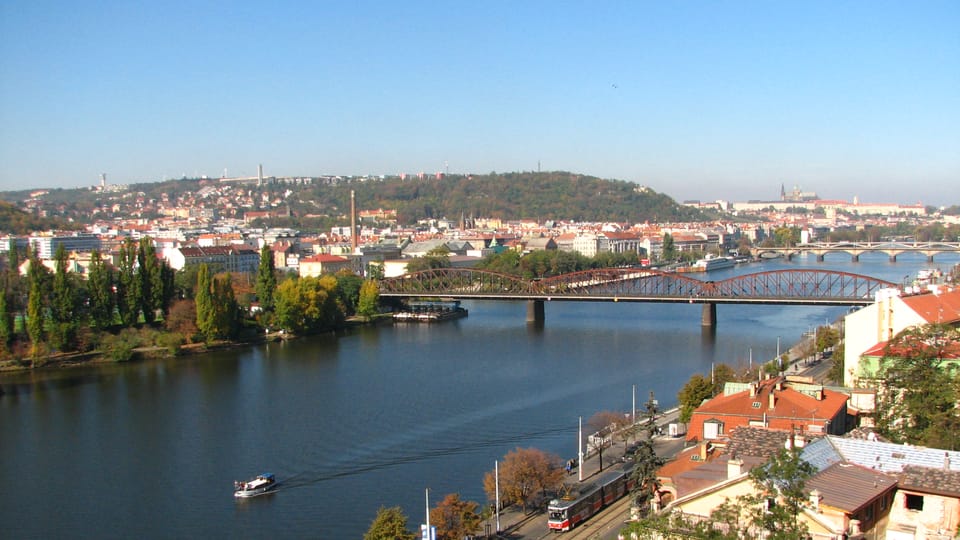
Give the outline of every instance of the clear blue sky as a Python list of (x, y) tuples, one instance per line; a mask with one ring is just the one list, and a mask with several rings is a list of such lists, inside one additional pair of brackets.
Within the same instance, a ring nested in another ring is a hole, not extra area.
[(774, 199), (782, 183), (841, 200), (960, 205), (960, 1), (687, 1), (561, 2), (555, 1), (403, 2), (143, 2), (7, 0), (0, 2), (0, 190), (95, 185), (102, 171), (115, 184), (188, 176), (254, 175), (260, 162), (268, 175), (385, 174), (448, 171), (452, 173), (535, 170), (565, 170), (641, 183), (678, 199)]

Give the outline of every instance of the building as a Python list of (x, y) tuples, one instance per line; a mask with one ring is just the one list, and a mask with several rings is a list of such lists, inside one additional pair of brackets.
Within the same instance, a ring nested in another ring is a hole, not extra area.
[(255, 273), (259, 267), (260, 255), (258, 251), (250, 247), (244, 246), (213, 246), (211, 247), (176, 247), (163, 249), (162, 255), (174, 270), (180, 271), (187, 266), (206, 264), (214, 271), (220, 271), (242, 273)]
[(920, 294), (904, 295), (897, 289), (888, 289), (878, 292), (874, 303), (844, 317), (845, 332), (844, 375), (844, 385), (848, 387), (863, 386), (875, 374), (878, 366), (876, 361), (864, 361), (864, 356), (875, 356), (882, 351), (883, 346), (904, 330), (922, 325), (939, 323), (955, 325), (960, 323), (960, 289), (933, 286)]
[(722, 438), (735, 428), (749, 426), (817, 434), (841, 434), (847, 432), (847, 395), (824, 388), (818, 385), (785, 381), (782, 376), (758, 382), (744, 383), (727, 383), (723, 394), (704, 403), (693, 412), (687, 434), (687, 441), (714, 440)]
[(342, 256), (326, 254), (318, 254), (299, 259), (299, 275), (302, 277), (316, 277), (325, 274), (335, 273), (342, 270), (353, 271), (353, 260)]
[(101, 242), (99, 236), (88, 233), (71, 233), (69, 234), (47, 234), (30, 236), (28, 241), (30, 245), (40, 259), (53, 259), (59, 247), (62, 245), (67, 252), (90, 252), (101, 249)]

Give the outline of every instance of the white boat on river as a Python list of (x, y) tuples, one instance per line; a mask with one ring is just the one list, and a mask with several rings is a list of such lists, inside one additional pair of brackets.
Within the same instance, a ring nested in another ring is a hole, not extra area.
[(238, 498), (247, 498), (252, 497), (266, 493), (274, 489), (278, 483), (272, 473), (265, 473), (247, 481), (234, 481), (234, 496)]

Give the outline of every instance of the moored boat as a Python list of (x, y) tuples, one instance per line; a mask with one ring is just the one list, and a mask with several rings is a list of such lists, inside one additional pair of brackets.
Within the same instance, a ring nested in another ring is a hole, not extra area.
[(702, 271), (708, 271), (734, 267), (735, 261), (732, 257), (722, 256), (708, 256), (707, 258), (701, 259), (695, 263), (694, 267), (702, 269)]
[(265, 473), (247, 481), (234, 481), (234, 496), (238, 498), (247, 498), (252, 497), (266, 493), (274, 489), (278, 484), (274, 475), (270, 473)]

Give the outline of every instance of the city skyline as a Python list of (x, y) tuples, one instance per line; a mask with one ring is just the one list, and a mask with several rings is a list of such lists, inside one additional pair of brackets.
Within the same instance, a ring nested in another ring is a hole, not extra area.
[(256, 176), (260, 162), (267, 176), (376, 175), (562, 170), (639, 183), (679, 200), (777, 199), (781, 183), (833, 199), (956, 205), (960, 160), (960, 3), (946, 1), (919, 3), (616, 3), (601, 5), (490, 2), (477, 5), (369, 2), (321, 5), (237, 3), (201, 6), (178, 2), (152, 5), (7, 2), (0, 9), (0, 190), (92, 186), (103, 172), (110, 183), (152, 182), (185, 176)]

